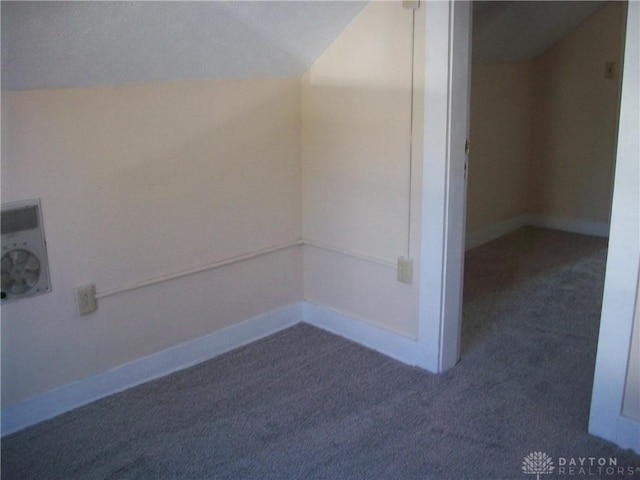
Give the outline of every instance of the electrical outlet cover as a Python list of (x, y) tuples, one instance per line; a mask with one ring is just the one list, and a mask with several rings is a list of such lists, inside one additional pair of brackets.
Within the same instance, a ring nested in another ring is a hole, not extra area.
[(403, 257), (399, 257), (397, 267), (397, 280), (404, 283), (412, 283), (413, 271), (413, 262), (411, 258)]
[(94, 285), (84, 285), (86, 286), (79, 287), (76, 291), (76, 295), (78, 314), (81, 316), (89, 314), (95, 312), (97, 309), (96, 290)]

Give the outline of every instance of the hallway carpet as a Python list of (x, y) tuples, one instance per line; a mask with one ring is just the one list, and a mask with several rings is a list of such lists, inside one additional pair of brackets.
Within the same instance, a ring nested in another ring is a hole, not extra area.
[[(407, 366), (304, 323), (207, 362), (88, 405), (2, 439), (2, 479), (478, 479), (536, 479), (536, 475), (522, 471), (524, 456), (541, 451), (553, 460), (553, 473), (540, 475), (543, 480), (555, 478), (640, 478), (640, 456), (587, 434), (589, 409), (606, 251), (606, 240), (538, 229), (527, 228), (467, 253), (462, 358), (457, 367), (438, 376)], [(613, 459), (627, 470), (623, 477), (593, 470), (580, 475), (560, 470), (560, 457), (568, 460), (589, 457)]]

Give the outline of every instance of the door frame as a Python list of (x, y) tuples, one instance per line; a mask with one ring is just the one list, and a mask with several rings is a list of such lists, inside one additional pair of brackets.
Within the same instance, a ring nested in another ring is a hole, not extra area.
[(435, 373), (440, 373), (454, 366), (460, 358), (460, 342), (465, 231), (467, 154), (465, 146), (469, 131), (469, 119), (471, 48), (471, 2), (427, 0), (424, 4), (424, 89), (422, 185), (420, 277), (418, 320), (419, 365)]
[[(459, 361), (461, 321), (465, 227), (466, 185), (464, 143), (468, 135), (470, 68), (471, 2), (427, 0), (425, 4), (425, 43), (423, 153), (419, 308), (418, 317), (419, 365), (433, 372), (440, 373), (454, 366)], [(637, 135), (639, 124), (640, 57), (638, 53), (640, 42), (640, 2), (628, 2), (617, 151), (609, 243), (603, 303), (588, 432), (640, 452), (640, 421), (626, 417), (622, 413), (636, 304), (640, 289), (640, 206), (637, 200), (640, 195), (640, 143)]]
[(625, 392), (636, 308), (640, 287), (639, 271), (640, 265), (640, 168), (640, 141), (638, 137), (640, 126), (640, 8), (640, 2), (627, 2), (627, 9), (621, 96), (619, 115), (617, 150), (611, 214), (611, 221), (603, 300), (595, 368), (589, 424), (589, 433), (610, 440), (625, 448), (631, 448), (640, 453), (640, 419), (631, 419), (623, 414)]

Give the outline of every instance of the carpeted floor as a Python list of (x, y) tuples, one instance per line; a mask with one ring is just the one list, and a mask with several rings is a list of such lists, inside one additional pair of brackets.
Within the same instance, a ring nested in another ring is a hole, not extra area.
[[(99, 401), (2, 439), (2, 479), (457, 479), (536, 479), (522, 471), (523, 457), (536, 450), (551, 456), (557, 469), (539, 478), (640, 478), (640, 456), (586, 434), (607, 242), (601, 239), (527, 228), (469, 252), (466, 260), (463, 353), (460, 365), (439, 377), (403, 365), (374, 352), (307, 325), (299, 325), (203, 364)], [(625, 476), (610, 476), (603, 472), (559, 472), (559, 458), (613, 458), (627, 470)]]

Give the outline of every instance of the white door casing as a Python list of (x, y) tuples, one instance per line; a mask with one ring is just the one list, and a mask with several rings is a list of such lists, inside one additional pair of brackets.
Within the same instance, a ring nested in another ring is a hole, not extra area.
[[(468, 130), (470, 67), (471, 6), (469, 2), (427, 0), (425, 20), (424, 153), (423, 157), (419, 318), (420, 366), (438, 373), (453, 367), (459, 359), (463, 276), (464, 226), (466, 193), (464, 144)], [(629, 361), (639, 361), (629, 357), (640, 261), (640, 146), (638, 134), (640, 127), (640, 73), (640, 2), (628, 2), (619, 131), (612, 210), (609, 250), (589, 425), (589, 432), (640, 452), (640, 422), (626, 417), (622, 413), (627, 368)]]
[(624, 447), (640, 452), (640, 422), (622, 415), (628, 363), (639, 359), (630, 357), (632, 333), (638, 284), (638, 270), (640, 263), (640, 102), (640, 1), (628, 2), (619, 126), (609, 243), (601, 318), (589, 424), (590, 433), (612, 441)]
[(433, 372), (440, 373), (454, 366), (459, 359), (460, 351), (466, 196), (466, 157), (465, 146), (469, 130), (470, 46), (471, 34), (471, 1), (431, 1), (424, 2), (425, 15), (424, 121), (423, 130), (424, 145), (422, 199), (419, 317), (420, 366)]

